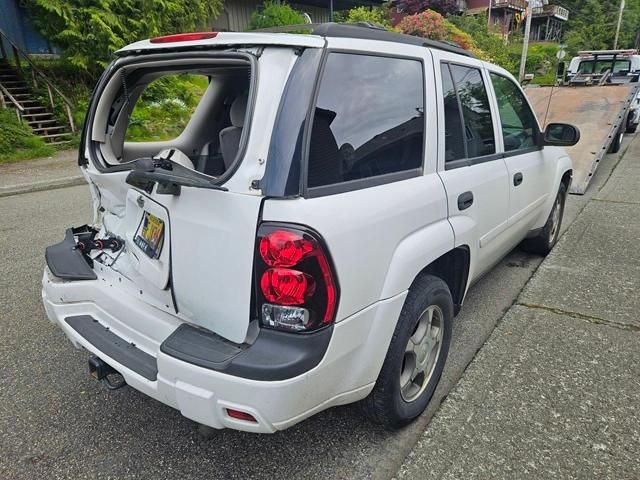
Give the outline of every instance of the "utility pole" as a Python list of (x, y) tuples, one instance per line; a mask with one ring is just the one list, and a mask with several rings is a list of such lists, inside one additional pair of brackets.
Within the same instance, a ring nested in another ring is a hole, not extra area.
[(527, 0), (527, 5), (526, 20), (524, 37), (522, 53), (519, 74), (519, 81), (522, 82), (525, 76), (526, 63), (527, 59), (529, 42), (530, 33), (533, 14), (532, 10), (537, 4), (536, 0)]
[(623, 16), (623, 12), (625, 7), (625, 0), (621, 0), (619, 14), (616, 31), (613, 50), (616, 50), (618, 45), (619, 35)]
[(489, 32), (491, 28), (491, 18), (492, 6), (493, 0), (489, 0), (488, 5), (488, 28)]

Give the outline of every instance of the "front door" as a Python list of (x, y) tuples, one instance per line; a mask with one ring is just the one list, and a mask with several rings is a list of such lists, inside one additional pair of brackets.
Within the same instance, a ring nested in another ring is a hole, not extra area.
[(489, 74), (495, 94), (504, 151), (505, 162), (508, 170), (510, 194), (509, 219), (509, 228), (515, 237), (525, 235), (540, 216), (541, 210), (547, 199), (550, 188), (546, 188), (547, 182), (553, 181), (553, 159), (545, 159), (542, 147), (539, 127), (535, 116), (519, 86), (512, 80), (498, 73), (490, 72)]

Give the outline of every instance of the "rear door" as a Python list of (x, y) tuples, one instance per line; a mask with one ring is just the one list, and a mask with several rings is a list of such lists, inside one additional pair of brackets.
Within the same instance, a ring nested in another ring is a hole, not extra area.
[[(128, 120), (121, 115), (107, 116), (113, 105), (123, 101), (122, 74), (117, 70), (98, 95), (97, 104), (92, 106), (92, 112), (100, 112), (89, 126), (90, 135), (86, 142), (86, 151), (92, 153), (86, 172), (93, 186), (95, 208), (106, 232), (125, 239), (125, 249), (106, 264), (132, 282), (137, 297), (164, 311), (176, 314), (184, 320), (202, 326), (238, 344), (245, 341), (251, 317), (253, 258), (257, 225), (262, 199), (259, 191), (251, 188), (252, 181), (261, 177), (260, 169), (268, 149), (271, 125), (276, 114), (279, 102), (274, 102), (282, 90), (295, 55), (292, 50), (270, 49), (264, 51), (258, 62), (270, 73), (257, 82), (250, 82), (248, 94), (249, 100), (236, 162), (223, 186), (219, 187), (212, 178), (177, 163), (153, 163), (136, 171), (140, 181), (130, 185), (125, 180), (131, 171), (120, 168), (105, 170), (103, 160), (114, 150), (115, 134)], [(217, 65), (227, 66), (220, 58), (231, 57), (233, 69), (223, 75), (238, 76), (240, 53), (211, 53), (197, 59), (197, 69), (213, 76), (182, 133), (165, 140), (132, 140), (124, 144), (123, 158), (152, 156), (169, 146), (192, 156), (203, 143), (220, 136), (211, 119), (218, 105), (227, 105), (227, 98), (242, 92), (228, 81), (220, 89), (215, 82)], [(150, 187), (144, 182), (158, 174), (170, 179), (169, 186), (176, 184), (179, 188), (158, 189), (158, 179)], [(169, 115), (161, 118), (165, 111), (155, 113), (153, 119), (171, 126), (177, 121)], [(160, 66), (171, 74), (174, 65), (170, 60)], [(135, 88), (135, 77), (131, 77), (129, 93)], [(248, 71), (240, 71), (245, 85)], [(147, 72), (140, 66), (140, 78)], [(127, 69), (138, 74), (130, 64)], [(160, 70), (155, 62), (152, 68)], [(111, 158), (110, 165), (117, 163)]]
[(508, 170), (510, 195), (509, 206), (509, 228), (516, 236), (525, 234), (538, 218), (551, 190), (549, 183), (553, 181), (554, 166), (551, 158), (545, 159), (538, 122), (522, 90), (512, 79), (502, 74), (490, 71), (489, 75), (495, 96), (495, 103), (500, 126), (505, 162)]
[(476, 277), (495, 263), (508, 250), (508, 243), (505, 238), (508, 222), (509, 188), (507, 169), (497, 146), (496, 125), (492, 116), (487, 89), (487, 78), (481, 62), (473, 59), (465, 59), (465, 65), (458, 63), (460, 57), (434, 50), (439, 116), (439, 154), (440, 176), (447, 191), (449, 218), (455, 232), (457, 245), (468, 245), (473, 259), (471, 277)]

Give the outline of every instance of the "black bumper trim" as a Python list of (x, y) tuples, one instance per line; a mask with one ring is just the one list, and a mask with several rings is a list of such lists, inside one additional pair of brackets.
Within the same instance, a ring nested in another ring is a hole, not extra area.
[[(102, 353), (150, 381), (156, 381), (158, 372), (156, 359), (120, 337), (109, 330), (92, 317), (88, 315), (75, 316), (67, 317), (63, 320), (70, 326), (81, 336)], [(104, 358), (102, 360), (108, 363)], [(112, 364), (111, 367), (115, 368)]]
[(65, 233), (65, 239), (60, 243), (47, 247), (45, 251), (45, 256), (46, 262), (52, 274), (59, 278), (67, 280), (96, 280), (97, 276), (88, 263), (81, 251), (77, 249), (73, 233), (71, 229), (67, 229)]
[(240, 345), (234, 344), (211, 332), (184, 323), (174, 331), (161, 345), (160, 350), (165, 354), (194, 365), (250, 380), (273, 381), (289, 379), (304, 373), (318, 365), (326, 353), (333, 331), (333, 326), (308, 334), (295, 334), (266, 329), (261, 329), (253, 345)]

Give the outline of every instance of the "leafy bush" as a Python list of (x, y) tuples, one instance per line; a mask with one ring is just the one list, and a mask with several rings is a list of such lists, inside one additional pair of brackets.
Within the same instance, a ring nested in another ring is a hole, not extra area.
[(397, 4), (399, 8), (403, 11), (411, 14), (415, 14), (427, 10), (432, 10), (444, 15), (456, 12), (458, 8), (456, 0), (399, 0)]
[(62, 48), (66, 60), (72, 65), (95, 76), (104, 68), (113, 52), (131, 42), (155, 36), (193, 30), (206, 25), (207, 20), (218, 15), (222, 8), (223, 0), (171, 0), (149, 1), (93, 0), (25, 0), (25, 4), (36, 27), (54, 44)]
[(348, 23), (367, 22), (381, 25), (388, 29), (391, 27), (389, 19), (389, 12), (387, 8), (383, 7), (367, 7), (362, 6), (356, 7), (348, 11), (345, 21)]
[(277, 4), (271, 1), (266, 1), (261, 10), (255, 11), (252, 15), (249, 23), (248, 30), (254, 30), (279, 26), (305, 24), (305, 18), (302, 13), (294, 9), (290, 6), (286, 4)]
[(445, 40), (447, 37), (447, 29), (445, 25), (445, 21), (441, 14), (431, 10), (427, 10), (417, 14), (404, 17), (398, 25), (401, 31), (406, 34), (413, 35), (434, 40)]
[(165, 77), (152, 82), (137, 101), (131, 116), (126, 136), (126, 141), (154, 141), (169, 140), (175, 138), (184, 130), (208, 85), (208, 80), (204, 75), (182, 74)]
[(0, 109), (0, 163), (9, 161), (40, 157), (51, 155), (56, 150), (53, 146), (45, 144), (43, 140), (35, 135), (27, 125), (19, 122), (13, 109)]

